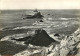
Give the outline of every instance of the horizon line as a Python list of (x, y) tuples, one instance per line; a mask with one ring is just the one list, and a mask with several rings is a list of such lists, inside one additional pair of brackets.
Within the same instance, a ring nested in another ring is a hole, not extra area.
[[(38, 10), (80, 10), (80, 9), (37, 9)], [(37, 8), (33, 9), (0, 9), (1, 10), (34, 10)]]

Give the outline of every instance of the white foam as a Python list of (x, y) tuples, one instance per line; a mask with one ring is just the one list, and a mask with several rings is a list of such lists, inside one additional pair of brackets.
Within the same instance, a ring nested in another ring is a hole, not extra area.
[(27, 50), (20, 52), (12, 56), (27, 56), (32, 55), (30, 54), (32, 53)]
[(54, 36), (54, 34), (49, 34), (50, 37), (59, 42), (62, 40), (59, 40), (57, 36)]
[(60, 18), (60, 20), (68, 20), (68, 18)]
[(0, 28), (0, 30), (3, 30), (3, 28)]
[(8, 41), (10, 37), (11, 36), (7, 36), (3, 38), (0, 40), (1, 41)]

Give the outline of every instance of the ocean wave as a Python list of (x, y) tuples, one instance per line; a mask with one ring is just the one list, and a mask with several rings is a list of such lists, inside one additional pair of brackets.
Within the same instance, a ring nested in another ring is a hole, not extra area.
[(68, 18), (58, 18), (61, 20), (68, 20)]
[(78, 18), (58, 18), (61, 20), (76, 20), (80, 18)]
[(24, 42), (25, 41), (19, 41), (11, 40), (12, 38), (16, 38), (17, 39), (25, 37), (27, 35), (24, 33), (22, 34), (18, 34), (10, 35), (3, 37), (0, 41), (8, 41), (12, 42), (16, 44), (25, 45)]
[(4, 28), (0, 28), (0, 31), (4, 30), (2, 29)]

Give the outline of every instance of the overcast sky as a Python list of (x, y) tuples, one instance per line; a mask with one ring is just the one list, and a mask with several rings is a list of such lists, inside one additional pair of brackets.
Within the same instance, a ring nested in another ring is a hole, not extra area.
[(43, 9), (80, 9), (80, 0), (0, 0), (0, 9), (36, 9), (34, 8)]

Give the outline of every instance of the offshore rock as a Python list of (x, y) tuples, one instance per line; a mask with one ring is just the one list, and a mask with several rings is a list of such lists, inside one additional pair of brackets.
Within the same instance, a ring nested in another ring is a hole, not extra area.
[[(38, 53), (42, 55), (40, 56), (66, 56), (71, 55), (76, 56), (80, 56), (80, 29), (77, 30), (72, 34), (68, 36), (65, 36), (62, 40), (61, 38), (60, 44), (56, 44), (56, 41), (47, 34), (45, 30), (40, 29), (36, 30), (35, 29), (35, 34), (31, 36), (30, 37), (30, 41), (24, 43), (26, 44), (30, 43), (28, 44), (33, 44), (28, 46), (31, 48), (33, 48), (34, 47), (38, 49), (36, 49), (31, 52), (31, 50), (25, 50), (21, 52), (14, 55), (15, 56), (29, 56), (33, 55), (36, 56), (33, 54), (39, 54)], [(55, 34), (55, 36), (59, 36), (61, 35)], [(18, 41), (20, 39), (25, 39), (23, 38), (19, 38)], [(55, 43), (55, 45), (53, 44), (50, 43)], [(43, 47), (43, 46), (47, 46), (48, 47)], [(41, 46), (39, 47), (36, 46)], [(40, 55), (36, 55), (38, 56)], [(45, 38), (45, 36), (46, 36), (46, 37)], [(17, 41), (18, 40), (16, 40), (16, 41)], [(23, 40), (21, 40), (21, 41), (22, 41)], [(27, 41), (27, 40), (26, 39), (26, 41)], [(47, 40), (47, 41), (46, 42), (46, 40)], [(41, 41), (41, 42), (40, 43), (40, 41)], [(48, 43), (48, 41), (49, 41), (49, 42)], [(44, 42), (44, 43), (43, 44), (43, 42)]]
[(35, 34), (31, 36), (24, 37), (24, 38), (17, 39), (13, 39), (11, 40), (21, 41), (25, 41), (25, 44), (31, 44), (37, 46), (48, 46), (53, 42), (57, 42), (55, 40), (48, 35), (46, 31), (42, 29), (37, 29), (39, 30), (35, 30)]

